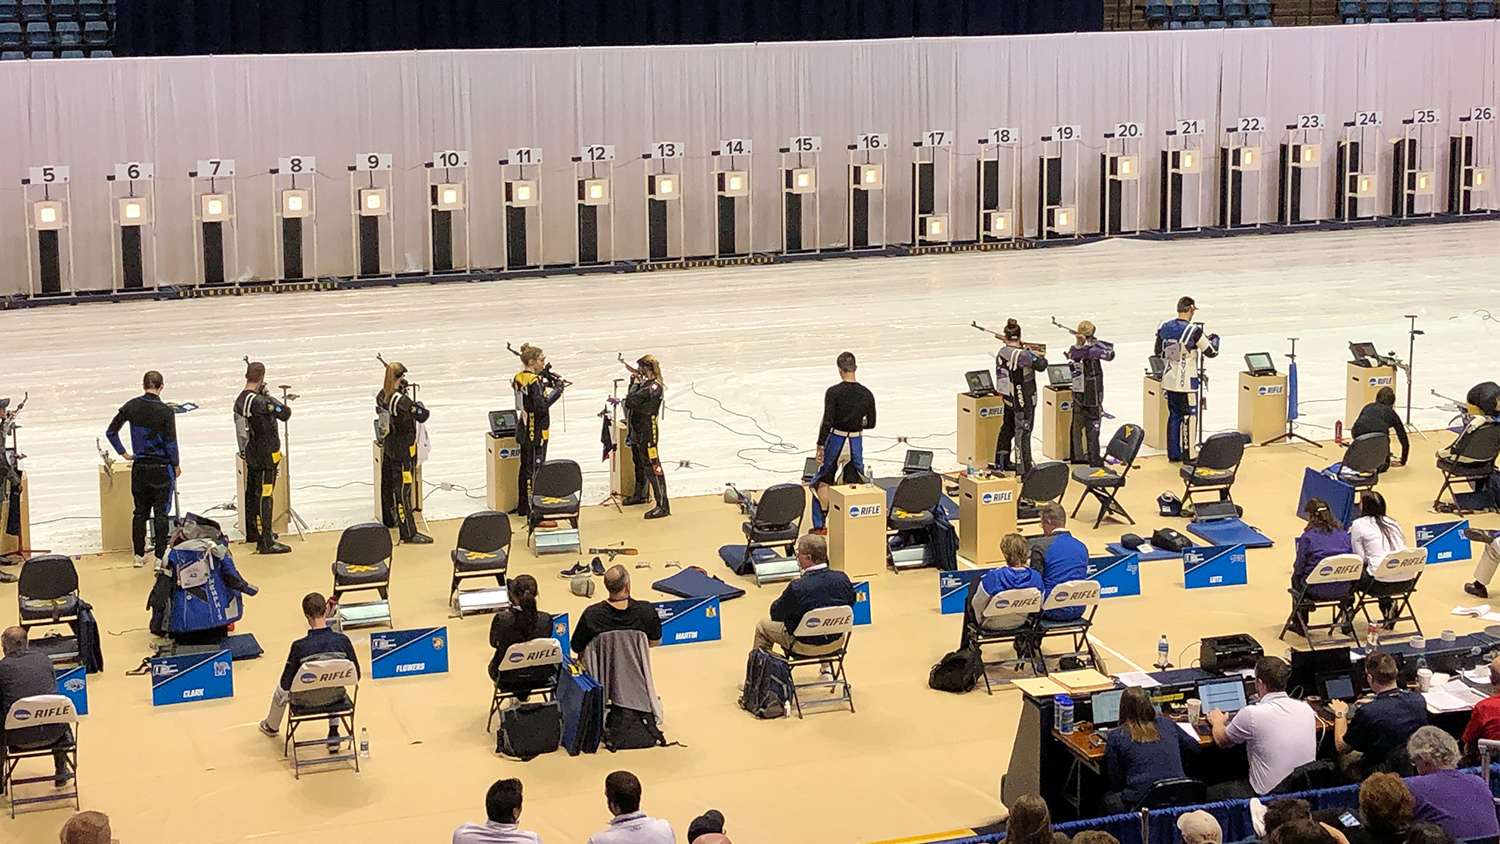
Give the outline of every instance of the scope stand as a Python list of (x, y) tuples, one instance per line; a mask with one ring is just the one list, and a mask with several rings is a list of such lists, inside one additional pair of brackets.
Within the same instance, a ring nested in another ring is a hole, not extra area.
[[(1282, 442), (1300, 441), (1321, 449), (1322, 444), (1296, 432), (1295, 427), (1295, 421), (1290, 412), (1287, 415), (1287, 429), (1285, 433), (1261, 443), (1262, 447)], [(1288, 338), (1291, 344), (1291, 350), (1287, 355), (1293, 367), (1297, 358), (1295, 351), (1296, 338)], [(1289, 379), (1288, 392), (1291, 392), (1291, 383)]]
[(1409, 432), (1414, 432), (1426, 439), (1426, 435), (1413, 424), (1411, 416), (1413, 391), (1412, 368), (1414, 357), (1415, 336), (1426, 334), (1423, 330), (1416, 329), (1415, 325), (1418, 315), (1403, 315), (1412, 322), (1409, 328), (1409, 348), (1408, 357), (1404, 365), (1400, 366), (1406, 377), (1406, 404), (1404, 421), (1405, 427)]
[[(274, 523), (283, 516), (287, 517), (289, 523), (296, 531), (301, 540), (306, 541), (305, 532), (308, 528), (307, 524), (297, 512), (291, 504), (291, 496), (290, 479), (288, 475), (287, 482), (288, 486), (287, 491), (288, 503), (285, 511), (272, 519), (272, 524), (262, 526), (262, 530), (272, 530), (274, 536)], [(283, 470), (289, 470), (290, 454), (289, 421), (283, 421), (282, 449), (284, 461)], [(289, 393), (290, 385), (279, 385), (282, 395), (283, 403), (289, 405), (296, 396)]]
[[(618, 429), (617, 418), (619, 404), (618, 399), (618, 389), (621, 379), (614, 379), (612, 399), (607, 404), (605, 409), (598, 415), (608, 423), (612, 438)], [(623, 513), (623, 497), (620, 492), (611, 488), (608, 496), (599, 506), (613, 505), (618, 513)], [(610, 457), (616, 464), (621, 458), (621, 449), (624, 442), (616, 443)]]

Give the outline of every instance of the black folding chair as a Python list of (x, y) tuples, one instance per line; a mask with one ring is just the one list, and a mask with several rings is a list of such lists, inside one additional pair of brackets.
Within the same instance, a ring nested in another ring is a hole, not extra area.
[[(332, 569), (334, 580), (332, 600), (340, 605), (335, 620), (337, 627), (384, 623), (393, 626), (390, 613), (388, 593), (393, 549), (390, 530), (380, 523), (370, 522), (348, 527), (341, 535)], [(373, 591), (378, 593), (378, 600), (356, 604), (342, 605), (342, 596), (348, 592)]]
[(1186, 777), (1156, 781), (1151, 787), (1136, 808), (1150, 810), (1207, 803), (1207, 786), (1200, 780)]
[(574, 530), (578, 529), (579, 512), (581, 507), (582, 473), (578, 464), (571, 460), (548, 460), (538, 467), (533, 480), (529, 504), (528, 531), (533, 537), (539, 524), (545, 520), (567, 519)]
[(1040, 523), (1040, 512), (1043, 505), (1061, 500), (1065, 493), (1069, 480), (1069, 465), (1062, 461), (1048, 461), (1035, 465), (1024, 475), (1018, 497), (1017, 514), (1017, 526), (1036, 524)]
[(1353, 487), (1356, 492), (1374, 487), (1378, 482), (1380, 473), (1388, 467), (1390, 458), (1390, 435), (1385, 432), (1375, 432), (1358, 436), (1348, 445), (1339, 465), (1338, 478)]
[(737, 573), (748, 574), (754, 551), (764, 548), (783, 546), (787, 557), (794, 556), (796, 542), (801, 532), (801, 524), (806, 505), (806, 488), (800, 484), (778, 484), (765, 490), (757, 501), (750, 505), (750, 518), (742, 523), (742, 530), (746, 538), (745, 552)]
[(1191, 504), (1194, 494), (1217, 491), (1220, 501), (1232, 502), (1231, 489), (1244, 453), (1244, 437), (1236, 432), (1227, 432), (1212, 435), (1207, 439), (1195, 460), (1185, 461), (1180, 470), (1180, 477), (1186, 482), (1182, 499), (1184, 508)]
[(1457, 511), (1461, 515), (1471, 511), (1465, 510), (1459, 503), (1453, 485), (1457, 483), (1468, 483), (1470, 492), (1476, 491), (1496, 471), (1496, 460), (1500, 453), (1500, 423), (1492, 423), (1468, 433), (1463, 434), (1451, 445), (1449, 457), (1439, 457), (1436, 462), (1437, 467), (1443, 474), (1443, 484), (1434, 501), (1435, 507), (1442, 507), (1444, 492), (1450, 496)]
[[(1353, 629), (1355, 588), (1364, 566), (1363, 559), (1356, 554), (1339, 554), (1327, 557), (1319, 561), (1303, 582), (1288, 589), (1292, 599), (1292, 609), (1277, 638), (1283, 639), (1288, 631), (1294, 632), (1306, 639), (1310, 648), (1316, 649), (1319, 643), (1312, 638), (1315, 632), (1326, 632), (1330, 638), (1323, 640), (1322, 644), (1342, 643), (1351, 640), (1357, 641), (1352, 634), (1345, 634), (1348, 639), (1337, 639), (1334, 632)], [(1348, 584), (1349, 591), (1341, 598), (1319, 598), (1312, 594), (1312, 587), (1333, 584)], [(1313, 623), (1312, 614), (1323, 610), (1331, 610), (1331, 619), (1326, 623)]]
[[(30, 559), (23, 564), (17, 584), (20, 626), (27, 631), (29, 639), (33, 629), (58, 625), (73, 625), (77, 620), (81, 602), (76, 568), (71, 558), (65, 555), (47, 554)], [(35, 639), (32, 646), (47, 653), (55, 664), (73, 664), (81, 659), (77, 638), (71, 631), (60, 636), (51, 634)]]
[(499, 586), (504, 586), (512, 535), (511, 525), (507, 514), (496, 511), (483, 511), (467, 516), (461, 526), (455, 548), (451, 555), (453, 570), (450, 599), (456, 599), (461, 581), (474, 578), (494, 577)]
[[(903, 477), (894, 491), (887, 516), (887, 536), (895, 535), (905, 531), (925, 530), (936, 521), (935, 510), (939, 505), (942, 494), (942, 477), (934, 472), (924, 472)], [(918, 559), (909, 561), (893, 557), (887, 545), (887, 561), (895, 571), (922, 565), (922, 561)]]
[[(1105, 518), (1113, 512), (1121, 516), (1134, 526), (1134, 520), (1117, 500), (1118, 493), (1125, 485), (1127, 477), (1143, 443), (1144, 431), (1143, 426), (1127, 423), (1119, 427), (1106, 448), (1106, 464), (1100, 467), (1082, 466), (1073, 469), (1072, 478), (1083, 485), (1083, 492), (1072, 514), (1075, 518), (1085, 500), (1091, 496), (1100, 501), (1100, 509), (1094, 525), (1096, 530)], [(1121, 468), (1117, 471), (1108, 465), (1109, 458), (1119, 461)]]

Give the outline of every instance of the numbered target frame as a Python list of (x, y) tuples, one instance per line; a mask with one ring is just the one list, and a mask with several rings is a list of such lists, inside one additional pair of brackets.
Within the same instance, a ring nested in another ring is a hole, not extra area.
[(316, 160), (314, 156), (294, 155), (279, 158), (277, 166), (269, 171), (273, 214), (276, 234), (273, 238), (276, 266), (283, 282), (318, 278), (318, 261), (316, 229)]
[[(396, 264), (394, 228), (395, 220), (393, 204), (394, 184), (393, 155), (389, 153), (367, 152), (357, 154), (349, 167), (350, 185), (350, 209), (354, 223), (352, 227), (354, 268), (351, 275), (357, 278), (394, 277)], [(383, 269), (387, 259), (390, 265), (390, 270)]]
[[(615, 146), (606, 144), (586, 144), (580, 148), (580, 154), (572, 158), (576, 191), (575, 266), (586, 266), (613, 263), (615, 258), (615, 233), (614, 176)], [(607, 249), (601, 249), (601, 232), (607, 232)], [(606, 216), (605, 227), (601, 228), (599, 218), (600, 212)]]
[(1078, 237), (1082, 229), (1079, 219), (1081, 192), (1081, 127), (1073, 123), (1054, 126), (1048, 134), (1041, 136), (1042, 151), (1038, 159), (1038, 239), (1043, 240)]
[(712, 154), (712, 175), (715, 192), (715, 218), (716, 222), (715, 259), (746, 256), (753, 254), (753, 145), (749, 139), (721, 139)]
[[(787, 146), (779, 149), (781, 181), (781, 254), (816, 253), (822, 250), (820, 188), (822, 138), (814, 135), (798, 135), (789, 138)], [(811, 213), (811, 246), (807, 241), (808, 226), (805, 222)]]
[(1103, 135), (1104, 148), (1100, 155), (1100, 172), (1099, 235), (1110, 236), (1136, 233), (1145, 227), (1143, 212), (1143, 189), (1141, 184), (1143, 125), (1133, 121), (1123, 121), (1116, 124), (1114, 130)]
[[(469, 150), (443, 150), (433, 154), (432, 159), (425, 163), (427, 212), (428, 275), (449, 272), (465, 272), (472, 268), (471, 258)], [(459, 260), (460, 251), (456, 246), (460, 233), (462, 237), (461, 264)], [(462, 224), (454, 226), (453, 217), (460, 214)]]
[(978, 243), (990, 243), (1016, 240), (1023, 223), (1020, 213), (1022, 205), (1021, 198), (1022, 174), (1020, 129), (1011, 127), (996, 127), (988, 130), (983, 138), (979, 139), (979, 155), (976, 164), (976, 229)]
[(1391, 198), (1391, 216), (1404, 219), (1415, 217), (1434, 217), (1439, 209), (1436, 166), (1438, 137), (1443, 134), (1441, 108), (1421, 108), (1414, 111), (1412, 117), (1403, 119), (1401, 136), (1393, 139)]
[(113, 233), (111, 240), (112, 256), (112, 288), (114, 292), (156, 289), (158, 273), (155, 217), (156, 201), (153, 162), (126, 162), (115, 164), (113, 173), (106, 176)]
[[(682, 201), (686, 158), (686, 145), (680, 141), (656, 141), (642, 157), (646, 163), (645, 172), (647, 215), (647, 264), (684, 259), (686, 247), (685, 212)], [(677, 248), (672, 249), (671, 235), (675, 229)], [(671, 224), (672, 211), (675, 207), (676, 226)]]
[(1354, 120), (1344, 122), (1335, 157), (1334, 206), (1332, 216), (1341, 221), (1374, 219), (1378, 215), (1380, 186), (1379, 169), (1381, 154), (1381, 127), (1383, 123), (1383, 111), (1356, 111)]
[[(505, 246), (504, 269), (513, 270), (544, 266), (542, 174), (542, 150), (538, 147), (521, 147), (508, 150), (506, 158), (499, 160), (503, 192), (504, 212), (502, 216), (502, 242)], [(534, 262), (529, 258), (532, 253), (538, 257)]]
[(1262, 211), (1264, 196), (1264, 149), (1266, 137), (1266, 120), (1262, 117), (1240, 117), (1236, 124), (1225, 128), (1220, 145), (1218, 164), (1219, 183), (1218, 225), (1225, 229), (1258, 228), (1263, 224)]
[(1327, 123), (1326, 116), (1320, 113), (1300, 114), (1296, 121), (1285, 125), (1285, 135), (1278, 148), (1277, 193), (1277, 223), (1290, 226), (1315, 224), (1323, 220), (1323, 175), (1324, 130)]
[(1484, 213), (1496, 207), (1493, 184), (1496, 142), (1495, 111), (1494, 106), (1475, 106), (1467, 114), (1458, 118), (1458, 133), (1449, 137), (1448, 213), (1457, 216)]
[[(846, 173), (847, 202), (846, 225), (846, 247), (849, 251), (882, 250), (887, 247), (888, 209), (886, 183), (890, 142), (889, 134), (871, 132), (858, 135), (854, 143), (847, 145), (848, 157)], [(878, 217), (878, 229), (871, 218)]]
[(26, 228), (27, 264), (31, 295), (76, 295), (75, 285), (71, 210), (70, 167), (63, 165), (46, 165), (30, 168), (27, 177), (21, 180), (23, 208)]
[(913, 142), (911, 225), (911, 246), (916, 247), (952, 244), (953, 240), (953, 223), (955, 218), (953, 204), (953, 185), (955, 173), (954, 131), (946, 129), (930, 129), (922, 132), (921, 138)]
[(234, 285), (233, 274), (240, 266), (240, 254), (238, 244), (237, 184), (234, 159), (211, 158), (197, 161), (197, 168), (188, 172), (195, 243), (195, 270), (198, 283), (208, 286)]
[(1206, 191), (1207, 182), (1203, 177), (1208, 153), (1206, 122), (1196, 118), (1179, 118), (1171, 129), (1165, 131), (1165, 145), (1161, 155), (1160, 208), (1159, 229), (1164, 232), (1185, 231), (1200, 231), (1204, 226), (1204, 218), (1207, 210)]

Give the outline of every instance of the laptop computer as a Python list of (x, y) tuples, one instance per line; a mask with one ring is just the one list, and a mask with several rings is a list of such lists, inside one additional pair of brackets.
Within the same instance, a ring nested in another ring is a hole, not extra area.
[(801, 478), (803, 482), (809, 482), (818, 474), (821, 469), (821, 462), (814, 457), (807, 457), (805, 460)]
[(1166, 365), (1164, 358), (1157, 356), (1150, 356), (1148, 359), (1148, 365), (1147, 374), (1153, 379), (1159, 381), (1163, 379), (1165, 373)]
[(986, 369), (967, 372), (965, 374), (969, 394), (974, 397), (982, 397), (995, 395), (995, 387), (991, 372)]
[(1240, 678), (1216, 681), (1200, 682), (1198, 686), (1198, 698), (1201, 702), (1203, 712), (1209, 712), (1215, 709), (1231, 714), (1245, 708), (1247, 704), (1244, 683)]
[(512, 410), (493, 410), (488, 413), (488, 418), (491, 436), (498, 438), (516, 435), (518, 424), (517, 411)]
[(1050, 386), (1056, 388), (1071, 388), (1073, 381), (1072, 371), (1070, 366), (1065, 364), (1056, 364), (1047, 366), (1047, 373)]
[(1359, 692), (1355, 685), (1352, 677), (1347, 673), (1331, 675), (1321, 678), (1323, 695), (1325, 701), (1337, 700), (1352, 701), (1359, 697)]
[(1369, 342), (1349, 342), (1349, 347), (1351, 355), (1355, 364), (1363, 366), (1373, 366), (1378, 353), (1374, 344)]
[(1092, 723), (1096, 731), (1103, 732), (1118, 725), (1120, 721), (1120, 704), (1124, 689), (1108, 690), (1091, 695)]
[(1256, 352), (1244, 354), (1247, 373), (1256, 376), (1276, 375), (1277, 371), (1271, 354), (1264, 352)]
[(912, 449), (907, 451), (903, 467), (903, 475), (917, 474), (931, 471), (934, 453), (930, 451)]

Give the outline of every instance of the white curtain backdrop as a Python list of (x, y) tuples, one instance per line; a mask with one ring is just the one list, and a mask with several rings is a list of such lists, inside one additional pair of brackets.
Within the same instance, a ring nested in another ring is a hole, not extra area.
[[(230, 251), (229, 278), (275, 277), (270, 169), (282, 155), (316, 155), (318, 274), (350, 274), (353, 264), (348, 167), (358, 152), (394, 154), (397, 268), (423, 270), (427, 255), (423, 164), (439, 149), (469, 149), (472, 263), (482, 268), (503, 264), (499, 159), (520, 145), (542, 148), (546, 262), (567, 263), (574, 257), (572, 159), (584, 143), (615, 144), (616, 259), (645, 257), (643, 152), (657, 139), (687, 143), (684, 200), (689, 254), (712, 254), (715, 236), (710, 153), (720, 138), (754, 141), (755, 251), (779, 250), (778, 149), (799, 133), (823, 137), (820, 186), (822, 246), (845, 243), (844, 149), (862, 132), (890, 134), (887, 241), (908, 241), (911, 144), (927, 129), (954, 130), (954, 234), (973, 239), (976, 142), (990, 126), (1021, 129), (1026, 231), (1033, 234), (1039, 138), (1056, 124), (1079, 124), (1084, 224), (1097, 226), (1098, 154), (1117, 121), (1141, 122), (1145, 221), (1155, 227), (1158, 183), (1156, 160), (1165, 133), (1180, 118), (1202, 119), (1216, 148), (1220, 131), (1241, 116), (1262, 117), (1277, 130), (1303, 113), (1323, 113), (1336, 128), (1360, 110), (1383, 110), (1387, 140), (1418, 107), (1442, 109), (1441, 137), (1475, 106), (1500, 104), (1500, 22), (1444, 23), (753, 45), (5, 62), (0, 69), (0, 175), (1, 295), (28, 292), (20, 183), (30, 165), (70, 165), (76, 290), (106, 290), (112, 285), (108, 182), (116, 161), (155, 163), (160, 284), (192, 284), (195, 276), (188, 173), (201, 158), (234, 158), (238, 166), (238, 262)], [(1261, 214), (1274, 218), (1274, 172), (1266, 172)], [(1495, 135), (1492, 123), (1482, 133), (1481, 157), (1493, 164)], [(1331, 191), (1333, 130), (1323, 136), (1330, 149), (1322, 177)], [(1446, 142), (1433, 169), (1446, 167)]]

